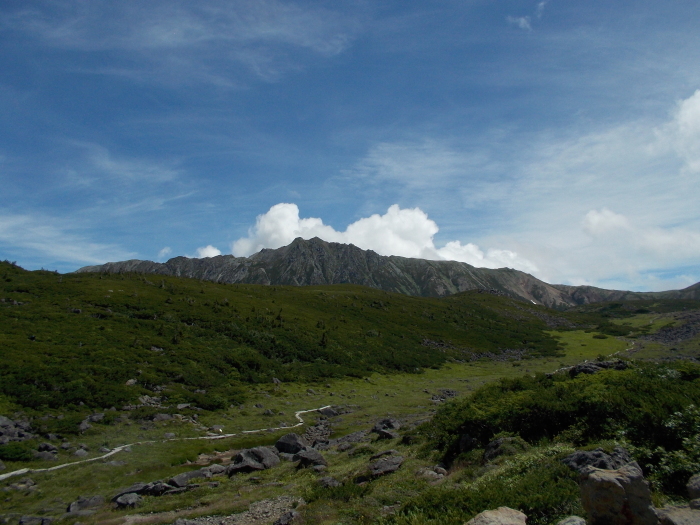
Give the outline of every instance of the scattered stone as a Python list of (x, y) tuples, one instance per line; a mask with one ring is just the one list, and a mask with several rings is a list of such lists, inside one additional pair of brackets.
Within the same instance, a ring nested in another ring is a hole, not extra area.
[(94, 423), (101, 421), (104, 419), (105, 415), (104, 413), (96, 413), (89, 416), (88, 415), (87, 421)]
[(312, 448), (308, 448), (299, 452), (294, 456), (294, 460), (299, 461), (298, 468), (312, 467), (318, 465), (322, 465), (327, 466), (327, 462), (320, 452)]
[(82, 496), (68, 506), (67, 511), (70, 513), (75, 513), (83, 510), (95, 508), (102, 506), (105, 502), (105, 498), (100, 495), (89, 497), (84, 497)]
[(182, 410), (190, 407), (192, 405), (189, 403), (180, 403), (182, 404), (177, 404), (177, 410)]
[(256, 447), (258, 448), (247, 449), (243, 450), (236, 455), (234, 459), (234, 463), (228, 466), (226, 473), (229, 477), (240, 472), (250, 472), (268, 469), (273, 467), (279, 464), (280, 460), (278, 456), (272, 449), (265, 447)]
[(45, 437), (51, 441), (57, 441), (59, 438), (56, 434), (50, 433)]
[(223, 433), (224, 427), (221, 425), (214, 425), (209, 428), (209, 430), (212, 432), (219, 433)]
[(115, 467), (118, 467), (126, 465), (126, 462), (113, 460), (105, 463), (107, 465)]
[(129, 493), (118, 497), (114, 500), (117, 505), (117, 507), (121, 509), (126, 508), (134, 508), (140, 505), (142, 498), (141, 496), (135, 493)]
[(576, 516), (570, 516), (568, 517), (563, 519), (559, 521), (556, 525), (586, 525), (586, 520), (580, 517)]
[(519, 511), (506, 507), (499, 507), (498, 509), (485, 511), (479, 514), (467, 522), (466, 525), (526, 525), (527, 516)]
[(171, 433), (169, 432), (164, 434), (164, 439), (173, 439), (177, 436), (176, 435), (175, 433)]
[(22, 516), (19, 521), (19, 525), (50, 525), (53, 520), (54, 519), (46, 517), (26, 516)]
[(60, 448), (64, 450), (69, 450), (67, 449), (73, 448), (73, 444), (69, 442), (65, 442), (61, 444)]
[(104, 447), (100, 447), (99, 452), (102, 453), (107, 453), (111, 452), (111, 449), (108, 448), (103, 446)]
[(328, 468), (326, 465), (316, 465), (311, 468), (317, 473), (325, 472)]
[(633, 462), (615, 470), (604, 470), (589, 466), (581, 475), (580, 485), (582, 504), (589, 517), (589, 525), (656, 525), (658, 520), (651, 501), (651, 495), (648, 484), (644, 479), (642, 472), (638, 465)]
[(295, 454), (307, 448), (309, 444), (304, 438), (295, 433), (291, 433), (283, 436), (274, 444), (275, 448), (281, 453)]
[(92, 428), (92, 425), (86, 420), (80, 423), (78, 428), (81, 433), (85, 432), (91, 428)]
[(275, 377), (273, 377), (272, 380), (273, 383), (277, 385), (282, 384), (282, 381)]
[(264, 408), (264, 405), (263, 405), (259, 403), (258, 403), (254, 405), (254, 407), (260, 409)]
[(135, 493), (133, 494), (137, 494), (141, 491), (149, 484), (146, 483), (138, 482), (128, 487), (120, 490), (112, 499), (113, 502), (116, 502), (118, 498), (125, 495)]
[(355, 444), (351, 443), (342, 443), (337, 446), (337, 450), (340, 452), (344, 452), (351, 449), (355, 447)]
[(266, 409), (263, 413), (263, 415), (267, 416), (271, 416), (275, 415), (274, 411), (271, 409)]
[(167, 421), (173, 419), (173, 416), (170, 414), (162, 413), (158, 413), (153, 416), (152, 419), (153, 422)]
[(388, 474), (398, 470), (403, 462), (404, 458), (401, 456), (391, 456), (389, 457), (383, 458), (369, 465), (369, 470), (372, 476), (376, 477)]
[(130, 379), (126, 381), (125, 385), (128, 386), (133, 386), (137, 384), (137, 380), (135, 379)]
[(50, 443), (41, 443), (38, 448), (39, 453), (40, 452), (57, 452), (58, 448), (52, 444)]
[(609, 455), (600, 448), (592, 451), (577, 451), (562, 459), (562, 462), (569, 467), (582, 473), (588, 467), (593, 467), (608, 470), (616, 470), (633, 461), (628, 452), (622, 447), (616, 446), (612, 453)]
[(343, 484), (331, 476), (327, 476), (320, 479), (318, 481), (321, 486), (325, 488), (329, 488), (338, 487), (342, 485)]
[(483, 460), (486, 464), (501, 456), (508, 456), (513, 455), (528, 449), (529, 447), (523, 439), (519, 437), (502, 437), (494, 440), (487, 444), (483, 454)]
[(419, 477), (429, 480), (433, 480), (435, 481), (444, 478), (444, 475), (438, 474), (434, 470), (427, 468), (417, 470), (416, 475)]
[(73, 454), (74, 456), (79, 457), (84, 457), (88, 456), (88, 452), (86, 450), (82, 449), (77, 449)]

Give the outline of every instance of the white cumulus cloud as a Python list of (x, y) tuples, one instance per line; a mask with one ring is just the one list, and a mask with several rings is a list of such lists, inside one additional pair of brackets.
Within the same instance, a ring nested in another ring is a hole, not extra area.
[(197, 248), (195, 258), (206, 258), (213, 257), (221, 255), (221, 251), (215, 247), (211, 245), (207, 245), (206, 247), (201, 247)]
[(271, 207), (267, 213), (258, 216), (254, 227), (249, 230), (248, 236), (237, 240), (232, 245), (232, 253), (237, 256), (248, 256), (265, 248), (278, 248), (288, 244), (298, 237), (306, 239), (318, 237), (326, 241), (353, 244), (359, 248), (372, 250), (382, 255), (393, 255), (434, 260), (456, 260), (480, 267), (498, 268), (506, 266), (531, 272), (537, 269), (534, 264), (509, 250), (495, 249), (482, 250), (472, 243), (462, 245), (460, 241), (451, 241), (439, 249), (434, 243), (434, 237), (440, 229), (420, 208), (401, 209), (397, 204), (391, 205), (384, 215), (375, 214), (358, 220), (341, 232), (326, 224), (319, 218), (300, 218), (298, 205), (291, 203), (281, 203)]

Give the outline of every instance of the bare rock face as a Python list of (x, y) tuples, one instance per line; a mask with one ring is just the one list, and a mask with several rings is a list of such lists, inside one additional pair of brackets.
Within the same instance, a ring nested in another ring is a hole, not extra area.
[(638, 465), (632, 462), (616, 470), (607, 470), (590, 467), (584, 470), (581, 476), (580, 485), (582, 502), (589, 518), (588, 525), (655, 525), (659, 522), (651, 501), (651, 496), (648, 484), (644, 479), (642, 472)]
[(485, 511), (479, 514), (466, 523), (466, 525), (526, 525), (527, 516), (521, 512), (507, 507), (499, 507), (498, 509)]

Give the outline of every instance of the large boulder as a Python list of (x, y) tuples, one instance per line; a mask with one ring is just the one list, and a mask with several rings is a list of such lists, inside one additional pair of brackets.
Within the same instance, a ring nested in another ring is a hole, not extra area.
[(314, 449), (310, 448), (301, 451), (294, 456), (294, 461), (299, 461), (298, 467), (302, 468), (307, 467), (311, 467), (320, 465), (327, 466), (327, 462), (321, 453)]
[(601, 448), (591, 451), (577, 451), (564, 458), (562, 462), (566, 465), (575, 470), (582, 472), (588, 467), (594, 467), (599, 469), (612, 470), (617, 469), (633, 461), (627, 450), (617, 445), (611, 454), (607, 454)]
[(403, 463), (404, 459), (402, 456), (391, 456), (387, 457), (384, 457), (375, 462), (371, 463), (369, 467), (370, 474), (375, 477), (382, 476), (397, 471)]
[(187, 486), (190, 480), (200, 478), (204, 478), (208, 479), (212, 477), (211, 471), (207, 469), (198, 469), (200, 470), (195, 470), (181, 473), (169, 479), (168, 484), (174, 487), (182, 488)]
[(135, 493), (129, 493), (117, 497), (114, 501), (119, 509), (130, 508), (134, 508), (140, 505), (142, 501), (142, 497)]
[(77, 500), (73, 502), (68, 506), (67, 511), (70, 513), (77, 513), (77, 512), (98, 507), (99, 507), (105, 503), (105, 498), (100, 495), (96, 495), (98, 496), (86, 497), (80, 496)]
[(276, 452), (269, 448), (265, 447), (256, 447), (258, 448), (247, 449), (243, 450), (236, 455), (232, 464), (227, 468), (226, 472), (229, 477), (241, 472), (244, 473), (268, 469), (280, 464), (280, 460)]
[(527, 516), (521, 512), (507, 507), (500, 507), (497, 509), (484, 511), (468, 521), (466, 525), (526, 525)]
[(295, 454), (307, 448), (309, 444), (304, 438), (295, 433), (291, 433), (283, 436), (275, 443), (275, 448), (281, 453)]
[(644, 479), (641, 469), (636, 463), (630, 463), (614, 471), (588, 467), (581, 473), (580, 486), (582, 504), (588, 515), (588, 525), (658, 525), (658, 519), (651, 501), (651, 495), (648, 484)]

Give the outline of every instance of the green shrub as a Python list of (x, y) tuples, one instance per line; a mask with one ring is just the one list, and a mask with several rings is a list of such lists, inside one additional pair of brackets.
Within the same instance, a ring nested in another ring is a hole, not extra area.
[(24, 442), (11, 442), (4, 445), (0, 445), (0, 460), (13, 461), (29, 461), (34, 459), (34, 453), (35, 451), (32, 446)]

